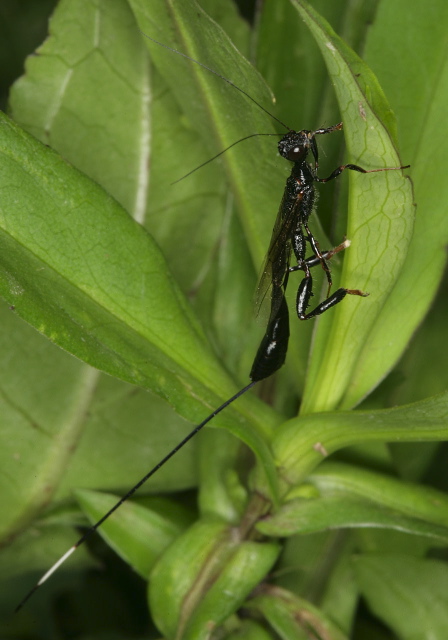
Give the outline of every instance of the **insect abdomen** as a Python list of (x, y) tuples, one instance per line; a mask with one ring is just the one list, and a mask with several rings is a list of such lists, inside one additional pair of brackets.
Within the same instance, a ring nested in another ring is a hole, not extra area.
[(279, 308), (270, 319), (268, 325), (265, 335), (262, 340), (259, 347), (251, 369), (250, 376), (251, 381), (256, 382), (261, 380), (270, 376), (280, 368), (284, 364), (287, 352), (289, 339), (289, 314), (285, 298), (282, 291), (282, 299)]

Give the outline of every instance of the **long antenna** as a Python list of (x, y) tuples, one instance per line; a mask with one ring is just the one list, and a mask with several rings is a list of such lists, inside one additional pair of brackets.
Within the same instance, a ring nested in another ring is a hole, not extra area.
[(87, 530), (79, 540), (65, 553), (54, 564), (41, 578), (15, 609), (15, 614), (19, 611), (42, 584), (46, 582), (50, 577), (76, 550), (81, 545), (126, 501), (153, 475), (163, 466), (212, 419), (240, 397), (256, 384), (257, 380), (251, 382), (223, 403), (199, 424), (157, 464), (136, 484), (99, 520)]
[(176, 184), (188, 177), (198, 170), (202, 168), (216, 159), (225, 153), (230, 149), (240, 143), (251, 138), (259, 136), (282, 136), (285, 134), (269, 133), (255, 133), (244, 137), (234, 142), (226, 148), (221, 151), (214, 156), (193, 169), (186, 174), (182, 176), (182, 177), (169, 184), (172, 185)]
[(256, 105), (270, 117), (283, 126), (286, 130), (291, 131), (291, 129), (278, 118), (271, 113), (249, 94), (229, 79), (201, 62), (167, 45), (156, 40), (140, 30), (139, 31), (144, 37), (162, 47), (200, 66), (221, 79), (245, 96), (248, 99)]

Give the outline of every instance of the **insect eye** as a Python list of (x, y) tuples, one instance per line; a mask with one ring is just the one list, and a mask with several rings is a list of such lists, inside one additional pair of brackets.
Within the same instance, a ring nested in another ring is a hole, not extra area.
[(287, 155), (287, 159), (294, 162), (301, 161), (305, 157), (307, 153), (307, 149), (302, 145), (298, 145), (290, 149)]

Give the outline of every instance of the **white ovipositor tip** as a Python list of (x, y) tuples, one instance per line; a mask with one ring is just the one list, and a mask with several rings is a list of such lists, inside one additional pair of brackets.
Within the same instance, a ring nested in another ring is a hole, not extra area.
[(64, 563), (67, 558), (75, 551), (77, 547), (73, 546), (44, 574), (37, 584), (40, 586), (58, 569), (60, 565)]

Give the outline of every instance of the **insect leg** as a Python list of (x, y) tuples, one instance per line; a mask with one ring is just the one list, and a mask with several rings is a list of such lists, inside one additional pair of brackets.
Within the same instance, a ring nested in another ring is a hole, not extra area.
[[(271, 301), (271, 313), (265, 335), (260, 344), (250, 372), (250, 378), (253, 383), (268, 377), (280, 368), (284, 363), (286, 357), (289, 339), (289, 314), (284, 293), (287, 284), (289, 273), (300, 270), (305, 271), (305, 276), (300, 285), (298, 295), (303, 290), (302, 297), (305, 301), (302, 305), (302, 316), (298, 314), (300, 319), (307, 319), (319, 315), (342, 300), (347, 294), (360, 295), (369, 295), (355, 290), (340, 289), (309, 314), (305, 314), (312, 292), (312, 280), (310, 269), (321, 263), (321, 258), (315, 255), (307, 259), (301, 259), (298, 265), (289, 268), (281, 287), (277, 285), (273, 291)], [(335, 255), (349, 246), (350, 242), (346, 239), (344, 242), (330, 250), (325, 251), (320, 254), (323, 259), (329, 260)]]
[(314, 157), (315, 164), (314, 169), (315, 173), (317, 173), (318, 167), (318, 149), (315, 138), (315, 135), (319, 135), (324, 134), (331, 133), (335, 131), (343, 129), (343, 123), (341, 122), (337, 124), (326, 128), (322, 128), (314, 131), (310, 140), (310, 149)]
[(366, 297), (370, 294), (357, 290), (353, 290), (342, 288), (340, 288), (325, 300), (315, 307), (315, 309), (308, 313), (306, 311), (309, 305), (309, 302), (312, 295), (312, 275), (305, 277), (300, 284), (298, 290), (296, 304), (297, 316), (302, 320), (306, 320), (320, 315), (343, 300), (346, 295), (357, 295), (362, 297)]
[[(330, 260), (334, 255), (345, 249), (349, 247), (351, 243), (349, 240), (344, 240), (342, 243), (330, 250), (326, 250), (321, 253), (322, 257), (326, 260)], [(320, 258), (316, 255), (313, 256), (305, 260), (306, 265), (310, 268), (321, 264)], [(291, 273), (300, 270), (304, 270), (303, 265), (297, 265), (292, 267), (289, 267), (288, 271)]]
[(341, 122), (331, 126), (330, 127), (318, 129), (314, 131), (314, 135), (319, 135), (324, 134), (331, 133), (335, 131), (340, 130), (343, 128), (343, 123)]
[(316, 182), (325, 183), (339, 176), (343, 171), (347, 169), (359, 172), (364, 174), (369, 173), (387, 171), (400, 170), (404, 169), (409, 168), (410, 165), (398, 167), (389, 167), (370, 170), (367, 170), (357, 165), (351, 164), (346, 164), (338, 167), (326, 178), (320, 178), (316, 175), (314, 178)]
[(307, 233), (308, 240), (312, 248), (313, 252), (315, 256), (319, 261), (326, 274), (327, 281), (328, 283), (327, 296), (329, 296), (331, 291), (332, 283), (331, 272), (322, 253), (321, 252), (318, 243), (311, 232), (307, 224), (308, 223), (304, 223), (304, 227)]
[(346, 295), (356, 295), (364, 297), (370, 295), (359, 290), (353, 290), (344, 288), (340, 288), (325, 300), (318, 305), (309, 313), (306, 312), (312, 295), (313, 281), (310, 269), (319, 264), (322, 264), (322, 260), (329, 260), (336, 254), (348, 247), (351, 241), (345, 240), (344, 242), (330, 250), (323, 251), (305, 260), (298, 260), (297, 266), (289, 267), (289, 272), (301, 270), (305, 272), (305, 275), (299, 286), (297, 295), (296, 308), (299, 319), (304, 320), (312, 318), (320, 315), (343, 300)]

